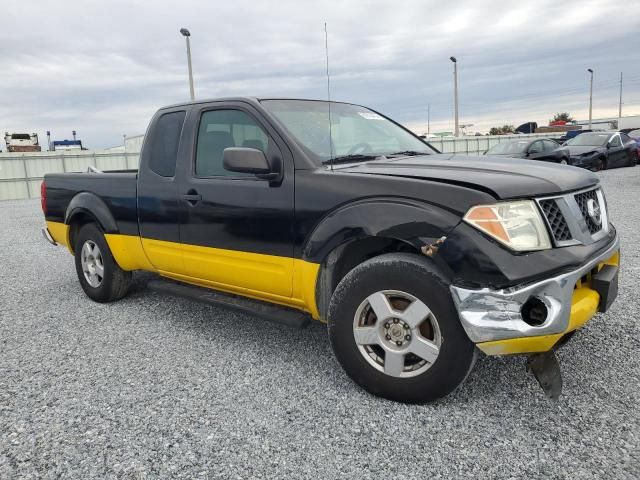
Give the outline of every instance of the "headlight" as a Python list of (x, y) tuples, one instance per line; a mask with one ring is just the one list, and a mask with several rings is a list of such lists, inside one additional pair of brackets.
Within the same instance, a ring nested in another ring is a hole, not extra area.
[(551, 243), (541, 215), (535, 203), (529, 200), (524, 201), (502, 202), (489, 205), (479, 205), (471, 208), (464, 217), (464, 221), (485, 233), (510, 248), (517, 251), (526, 251), (541, 250), (551, 248)]

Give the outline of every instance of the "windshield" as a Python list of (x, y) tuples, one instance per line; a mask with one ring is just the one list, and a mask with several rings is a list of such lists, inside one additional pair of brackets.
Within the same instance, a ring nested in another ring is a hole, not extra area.
[(511, 142), (500, 143), (488, 149), (486, 153), (489, 154), (498, 154), (496, 155), (505, 154), (517, 154), (525, 152), (526, 149), (529, 143), (528, 141), (517, 141)]
[(331, 136), (329, 132), (329, 103), (322, 101), (300, 100), (264, 100), (260, 102), (272, 113), (315, 161), (319, 164), (333, 158), (355, 155), (353, 161), (360, 161), (372, 157), (402, 152), (409, 154), (427, 154), (436, 153), (429, 146), (408, 131), (382, 116), (364, 107), (340, 103), (331, 103)]
[(608, 133), (583, 133), (567, 141), (565, 145), (576, 146), (601, 146), (605, 145), (611, 135)]

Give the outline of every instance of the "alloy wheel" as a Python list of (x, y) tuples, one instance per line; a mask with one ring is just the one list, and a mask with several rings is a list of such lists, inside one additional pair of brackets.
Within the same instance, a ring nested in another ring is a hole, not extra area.
[(102, 254), (96, 243), (88, 239), (83, 245), (81, 251), (81, 264), (85, 279), (90, 286), (96, 288), (100, 286), (104, 277), (104, 264)]
[(419, 375), (429, 369), (436, 362), (443, 340), (437, 320), (432, 311), (420, 300), (406, 292), (390, 290), (376, 292), (368, 296), (359, 306), (354, 317), (353, 329), (354, 339), (362, 356), (368, 363), (379, 371), (394, 377), (411, 377)]

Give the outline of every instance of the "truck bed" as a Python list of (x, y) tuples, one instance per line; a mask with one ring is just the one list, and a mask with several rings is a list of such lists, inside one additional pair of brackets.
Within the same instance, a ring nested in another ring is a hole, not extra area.
[(137, 170), (117, 170), (104, 172), (48, 174), (44, 179), (46, 187), (47, 206), (46, 217), (48, 221), (63, 222), (69, 210), (69, 205), (74, 197), (81, 193), (93, 194), (96, 198), (96, 202), (102, 202), (117, 221), (119, 230), (124, 233), (133, 234), (138, 234), (137, 219)]

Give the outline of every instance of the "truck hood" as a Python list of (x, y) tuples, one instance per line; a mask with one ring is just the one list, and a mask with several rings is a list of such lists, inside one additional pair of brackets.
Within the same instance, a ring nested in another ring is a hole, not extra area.
[(464, 186), (487, 192), (500, 199), (543, 196), (595, 186), (599, 181), (597, 176), (583, 169), (544, 162), (491, 156), (467, 156), (447, 154), (432, 154), (419, 156), (395, 158), (383, 158), (353, 165), (334, 166), (334, 170), (347, 173), (382, 175), (422, 179)]

